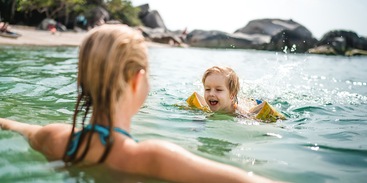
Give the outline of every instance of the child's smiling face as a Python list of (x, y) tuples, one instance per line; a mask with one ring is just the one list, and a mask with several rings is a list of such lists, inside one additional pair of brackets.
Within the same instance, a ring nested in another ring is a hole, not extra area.
[(234, 111), (233, 105), (232, 101), (233, 97), (231, 97), (230, 92), (227, 86), (227, 79), (223, 74), (219, 73), (210, 73), (206, 78), (204, 82), (204, 90), (205, 88), (204, 97), (206, 102), (211, 110), (211, 111), (216, 112), (230, 113)]

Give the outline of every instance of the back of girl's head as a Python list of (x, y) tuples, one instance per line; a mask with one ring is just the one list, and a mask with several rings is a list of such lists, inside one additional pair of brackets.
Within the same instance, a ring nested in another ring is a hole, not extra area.
[(80, 48), (78, 70), (78, 77), (77, 81), (78, 89), (81, 99), (86, 101), (87, 105), (93, 105), (93, 116), (96, 117), (108, 114), (108, 118), (112, 116), (114, 107), (112, 106), (124, 93), (124, 89), (133, 76), (139, 72), (142, 69), (146, 70), (148, 65), (147, 60), (147, 52), (143, 37), (140, 32), (124, 25), (103, 25), (92, 30), (83, 42)]
[(208, 76), (213, 73), (217, 73), (221, 74), (227, 78), (227, 88), (228, 88), (231, 95), (235, 97), (237, 97), (237, 95), (239, 91), (240, 86), (238, 77), (234, 70), (228, 67), (213, 66), (205, 71), (203, 76), (202, 79), (202, 83), (205, 84), (205, 81)]
[[(83, 109), (85, 109), (82, 121), (83, 130), (88, 113), (92, 108), (92, 114), (91, 121), (92, 125), (100, 123), (109, 127), (109, 134), (106, 140), (105, 150), (98, 161), (100, 163), (105, 160), (111, 149), (113, 142), (113, 137), (111, 137), (113, 122), (113, 117), (116, 112), (115, 107), (116, 102), (122, 97), (131, 79), (142, 69), (147, 70), (147, 51), (144, 42), (144, 38), (141, 33), (127, 26), (121, 25), (103, 25), (92, 30), (85, 39), (80, 47), (79, 56), (77, 85), (78, 89), (78, 97), (73, 118), (73, 127), (69, 138), (67, 148), (72, 142), (78, 114)], [(87, 153), (91, 144), (92, 134), (87, 139), (86, 145), (80, 157), (76, 156), (80, 148), (78, 143), (74, 154), (69, 155), (66, 149), (63, 160), (69, 164), (77, 163), (83, 160)], [(84, 132), (80, 137), (81, 142), (85, 136)]]

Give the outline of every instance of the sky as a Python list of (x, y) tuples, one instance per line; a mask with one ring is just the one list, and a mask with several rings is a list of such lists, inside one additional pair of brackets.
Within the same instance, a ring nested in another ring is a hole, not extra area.
[(319, 39), (327, 32), (333, 30), (348, 30), (356, 32), (359, 36), (363, 36), (367, 37), (367, 0), (130, 0), (136, 6), (148, 3), (151, 10), (157, 10), (161, 16), (166, 26), (170, 30), (182, 30), (186, 28), (190, 31), (195, 29), (210, 30), (217, 30), (232, 33), (236, 30), (245, 26), (252, 20), (266, 18), (278, 18), (286, 20), (290, 19), (304, 26), (311, 31), (314, 37)]

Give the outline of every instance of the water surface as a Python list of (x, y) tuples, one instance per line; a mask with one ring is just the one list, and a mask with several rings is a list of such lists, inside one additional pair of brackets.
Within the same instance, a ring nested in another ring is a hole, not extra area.
[[(293, 182), (365, 182), (367, 173), (367, 69), (367, 57), (347, 57), (280, 53), (246, 50), (202, 49), (192, 48), (149, 48), (151, 89), (148, 98), (139, 113), (133, 118), (132, 133), (138, 140), (153, 139), (161, 139), (176, 143), (196, 154), (241, 168), (272, 179)], [(43, 125), (56, 122), (71, 123), (76, 93), (77, 47), (22, 47), (0, 46), (0, 116), (24, 122)], [(7, 131), (0, 131), (0, 182), (98, 182), (102, 180), (109, 182), (131, 181), (155, 182), (155, 180), (123, 175), (109, 171), (102, 167), (96, 167), (79, 170), (63, 170), (61, 162), (47, 162), (43, 156), (30, 148), (26, 140), (18, 134)], [(214, 65), (224, 65), (232, 67), (239, 74), (241, 85), (240, 98), (250, 97), (266, 100), (287, 116), (287, 120), (270, 123), (263, 123), (248, 119), (242, 119), (225, 116), (211, 116), (200, 111), (182, 109), (176, 105), (185, 105), (185, 99), (194, 91), (203, 93), (201, 78), (204, 71)]]

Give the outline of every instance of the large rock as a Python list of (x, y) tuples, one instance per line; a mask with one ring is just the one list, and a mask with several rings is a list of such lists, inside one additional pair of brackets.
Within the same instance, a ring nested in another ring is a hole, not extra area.
[(317, 47), (313, 48), (309, 50), (309, 53), (325, 54), (340, 55), (345, 55), (349, 56), (356, 55), (367, 55), (367, 39), (363, 37), (359, 37), (355, 32), (342, 30), (334, 30), (326, 33), (322, 38), (317, 44)]
[(258, 48), (260, 49), (276, 51), (280, 51), (305, 52), (310, 48), (314, 47), (317, 42), (317, 40), (313, 37), (311, 32), (306, 28), (300, 24), (292, 20), (270, 19), (257, 19), (249, 22), (246, 26), (235, 31), (235, 33), (239, 34), (243, 34), (247, 36), (255, 38), (261, 36), (265, 37), (267, 36), (271, 39), (265, 39), (261, 42), (255, 43), (253, 44), (264, 44)]
[(93, 9), (89, 12), (87, 13), (88, 15), (88, 22), (89, 26), (93, 27), (101, 25), (108, 21), (110, 18), (110, 16), (108, 12), (103, 7), (97, 6), (97, 7)]
[(145, 5), (137, 6), (140, 8), (139, 17), (145, 27), (154, 28), (152, 29), (158, 28), (162, 28), (165, 30), (167, 30), (163, 20), (158, 11), (154, 10), (150, 11), (150, 9), (149, 4), (143, 4)]
[(194, 47), (218, 48), (253, 48), (252, 41), (241, 35), (230, 34), (225, 32), (219, 31), (210, 31), (198, 30), (194, 30), (189, 33), (186, 37), (186, 43)]
[(144, 17), (149, 13), (150, 9), (150, 8), (149, 4), (144, 4), (137, 7), (140, 9), (138, 16), (139, 18), (143, 18)]
[(252, 49), (267, 50), (278, 51), (305, 52), (310, 48), (314, 47), (317, 41), (312, 35), (310, 31), (303, 26), (291, 20), (269, 19), (262, 19), (258, 20), (254, 20), (250, 22), (244, 27), (239, 29), (232, 34), (219, 31), (211, 31), (195, 30), (189, 33), (186, 38), (186, 42), (191, 46), (197, 47), (218, 48), (229, 48)]
[(140, 29), (146, 39), (147, 40), (160, 43), (168, 44), (178, 46), (184, 46), (184, 45), (183, 41), (185, 36), (183, 32), (176, 31), (172, 31), (168, 30), (164, 23), (164, 22), (158, 11), (154, 10), (150, 10), (149, 4), (145, 4), (138, 6), (140, 8), (139, 17), (142, 22), (144, 26), (141, 26), (137, 29)]
[(150, 41), (155, 42), (173, 45), (176, 46), (182, 46), (183, 42), (182, 37), (181, 39), (181, 34), (169, 31), (164, 30), (166, 29), (160, 28), (152, 28), (141, 26), (137, 28), (142, 32), (142, 33), (146, 40)]

